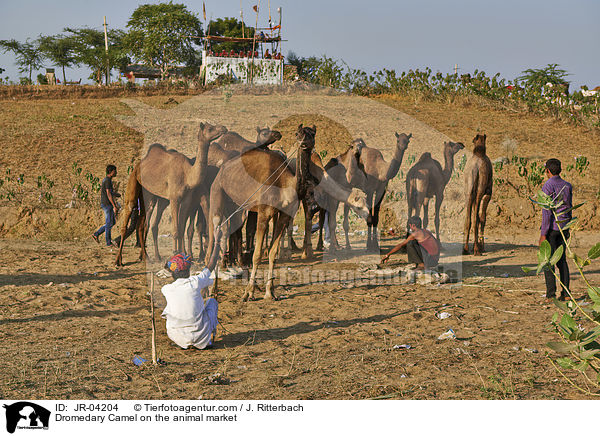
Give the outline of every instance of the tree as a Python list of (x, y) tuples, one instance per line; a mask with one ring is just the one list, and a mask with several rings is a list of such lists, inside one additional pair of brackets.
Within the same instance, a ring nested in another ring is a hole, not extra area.
[(193, 64), (197, 58), (197, 53), (192, 44), (201, 45), (202, 25), (196, 15), (188, 11), (184, 4), (165, 3), (140, 5), (133, 13), (127, 24), (129, 31), (126, 38), (126, 44), (131, 57), (144, 64), (160, 68), (162, 80), (166, 77), (170, 68), (179, 64)]
[(46, 59), (50, 60), (55, 66), (62, 68), (63, 76), (63, 83), (66, 83), (66, 79), (65, 68), (77, 65), (75, 52), (77, 45), (76, 40), (72, 37), (61, 35), (56, 35), (54, 36), (42, 36), (38, 39), (40, 49)]
[[(254, 28), (245, 26), (243, 22), (239, 21), (235, 18), (230, 17), (228, 18), (219, 18), (210, 22), (206, 31), (215, 36), (233, 37), (242, 38), (240, 37), (253, 38), (254, 32)], [(224, 50), (228, 52), (232, 50), (238, 52), (243, 51), (247, 52), (252, 50), (252, 42), (245, 43), (231, 42), (215, 42), (211, 44), (211, 49), (215, 52), (220, 52)]]
[(87, 66), (93, 71), (90, 77), (98, 83), (102, 83), (102, 76), (106, 77), (107, 63), (109, 71), (116, 67), (123, 69), (128, 62), (126, 51), (123, 46), (125, 34), (122, 30), (116, 29), (112, 29), (108, 31), (108, 40), (109, 44), (107, 56), (105, 45), (104, 32), (86, 27), (77, 29), (69, 28), (64, 29), (75, 42), (73, 51), (76, 64), (82, 64)]
[(37, 42), (30, 42), (28, 38), (24, 44), (11, 38), (11, 40), (0, 40), (0, 46), (4, 53), (11, 51), (16, 55), (16, 60), (15, 64), (19, 67), (19, 73), (29, 72), (29, 83), (32, 83), (32, 73), (34, 69), (38, 69), (42, 67), (43, 56)]
[(525, 87), (530, 87), (541, 88), (548, 83), (555, 85), (566, 85), (569, 83), (564, 79), (570, 74), (565, 70), (558, 68), (559, 64), (548, 64), (547, 67), (539, 69), (528, 69), (522, 72), (522, 75), (517, 78), (518, 80), (524, 82)]

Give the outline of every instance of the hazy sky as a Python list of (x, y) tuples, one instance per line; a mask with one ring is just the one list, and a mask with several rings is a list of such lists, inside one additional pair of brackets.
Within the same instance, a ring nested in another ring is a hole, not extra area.
[[(600, 60), (598, 45), (600, 41), (600, 1), (594, 0), (506, 0), (502, 1), (472, 0), (372, 0), (368, 1), (350, 0), (271, 0), (271, 10), (274, 21), (278, 21), (276, 9), (281, 5), (283, 13), (284, 54), (291, 50), (301, 56), (324, 55), (343, 60), (351, 66), (370, 72), (384, 68), (400, 71), (428, 67), (447, 74), (458, 64), (461, 72), (471, 72), (477, 68), (491, 75), (500, 72), (502, 77), (512, 79), (528, 68), (540, 68), (554, 62), (570, 72), (571, 91), (584, 84), (593, 87), (600, 85)], [(123, 0), (83, 1), (78, 0), (0, 0), (0, 39), (15, 39), (22, 41), (42, 35), (61, 33), (64, 27), (95, 27), (102, 30), (103, 15), (107, 16), (109, 27), (125, 29), (127, 20), (138, 5), (158, 2)], [(207, 0), (206, 4), (207, 18), (230, 17), (239, 18), (240, 0)], [(0, 54), (0, 67), (7, 69), (2, 75), (15, 80), (19, 77), (12, 53)], [(255, 17), (251, 7), (259, 1), (242, 0), (245, 22), (254, 25)], [(67, 70), (67, 80), (87, 79), (90, 72), (86, 69)], [(202, 1), (194, 0), (183, 3), (202, 20)], [(266, 24), (268, 16), (268, 0), (261, 0), (259, 24)]]

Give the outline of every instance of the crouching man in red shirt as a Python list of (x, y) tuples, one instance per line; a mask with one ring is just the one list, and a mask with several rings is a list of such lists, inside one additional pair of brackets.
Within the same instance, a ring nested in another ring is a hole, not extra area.
[(389, 259), (391, 255), (399, 251), (402, 247), (407, 246), (408, 262), (416, 264), (416, 269), (428, 269), (435, 268), (438, 264), (441, 245), (435, 237), (429, 230), (421, 228), (422, 222), (418, 216), (413, 216), (408, 220), (408, 224), (410, 235), (403, 241), (390, 250), (382, 259), (383, 264)]

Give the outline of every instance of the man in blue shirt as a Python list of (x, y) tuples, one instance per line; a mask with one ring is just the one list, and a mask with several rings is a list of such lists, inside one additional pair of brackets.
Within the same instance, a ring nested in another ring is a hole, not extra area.
[[(556, 212), (560, 223), (555, 220), (552, 211), (545, 209), (542, 212), (542, 223), (540, 231), (539, 245), (545, 240), (549, 241), (553, 254), (559, 246), (563, 246), (563, 254), (560, 259), (556, 264), (559, 271), (560, 280), (563, 286), (559, 300), (568, 300), (569, 296), (566, 289), (569, 289), (570, 280), (568, 265), (566, 259), (566, 246), (558, 226), (562, 229), (573, 217), (570, 211), (565, 213), (566, 210), (572, 208), (572, 185), (564, 180), (560, 177), (561, 169), (561, 162), (557, 159), (549, 159), (545, 164), (547, 180), (543, 186), (542, 191), (553, 198), (557, 202), (563, 201), (561, 206), (557, 208)], [(550, 269), (545, 270), (546, 294), (547, 299), (555, 298), (556, 292), (556, 280), (553, 272), (555, 267), (551, 266)], [(569, 229), (563, 230), (566, 239), (569, 237)]]

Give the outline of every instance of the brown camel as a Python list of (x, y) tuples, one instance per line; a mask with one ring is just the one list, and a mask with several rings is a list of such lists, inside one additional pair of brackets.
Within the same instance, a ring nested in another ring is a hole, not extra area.
[(209, 143), (228, 131), (224, 126), (216, 126), (206, 123), (201, 123), (198, 136), (198, 147), (195, 161), (175, 150), (168, 150), (160, 144), (152, 144), (149, 148), (145, 157), (140, 161), (138, 168), (134, 170), (135, 176), (129, 183), (135, 185), (127, 188), (127, 192), (133, 196), (125, 199), (120, 247), (116, 262), (118, 266), (122, 264), (122, 248), (124, 243), (127, 224), (140, 195), (142, 189), (157, 197), (168, 200), (171, 208), (173, 241), (175, 252), (183, 251), (183, 228), (186, 216), (181, 214), (182, 207), (186, 207), (185, 199), (203, 183), (206, 173)]
[(423, 153), (418, 161), (409, 171), (406, 178), (406, 191), (408, 206), (408, 217), (416, 216), (420, 216), (420, 208), (423, 207), (423, 228), (426, 228), (428, 224), (428, 212), (429, 200), (434, 196), (436, 197), (435, 212), (435, 225), (437, 238), (440, 239), (439, 228), (440, 222), (439, 213), (444, 197), (444, 190), (451, 177), (454, 164), (454, 156), (465, 147), (462, 143), (448, 142), (444, 142), (444, 152), (445, 164), (443, 169), (438, 161), (433, 159), (429, 152)]
[(484, 250), (484, 231), (486, 220), (486, 213), (488, 204), (491, 198), (493, 183), (493, 170), (491, 162), (489, 158), (486, 154), (486, 135), (477, 134), (473, 140), (474, 146), (473, 154), (468, 160), (465, 167), (465, 186), (466, 212), (464, 230), (464, 241), (463, 254), (469, 254), (469, 235), (472, 223), (474, 220), (474, 242), (473, 255), (481, 255)]
[[(386, 162), (381, 152), (377, 149), (366, 146), (362, 148), (359, 162), (359, 166), (362, 166), (367, 178), (365, 189), (367, 196), (367, 202), (369, 209), (369, 216), (367, 220), (368, 233), (367, 234), (367, 250), (379, 250), (378, 233), (378, 224), (380, 207), (386, 191), (389, 181), (396, 176), (399, 170), (412, 133), (406, 134), (398, 134), (396, 131), (396, 143), (393, 156), (390, 162)], [(349, 211), (344, 208), (344, 223), (346, 223)], [(349, 240), (346, 232), (346, 248), (350, 248)], [(345, 230), (348, 224), (345, 224)]]
[(331, 195), (354, 206), (360, 211), (367, 211), (364, 201), (353, 199), (353, 192), (345, 190), (338, 185), (318, 166), (311, 161), (311, 155), (314, 149), (316, 127), (304, 127), (300, 123), (296, 135), (299, 145), (299, 156), (297, 160), (295, 176), (288, 166), (286, 159), (279, 153), (270, 150), (258, 149), (251, 150), (224, 164), (211, 187), (209, 229), (209, 246), (206, 259), (210, 257), (214, 247), (213, 234), (218, 225), (223, 227), (223, 237), (231, 233), (231, 229), (235, 228), (229, 217), (238, 221), (244, 210), (254, 210), (258, 212), (256, 240), (251, 276), (243, 296), (243, 300), (253, 299), (256, 287), (256, 272), (261, 259), (263, 239), (270, 221), (274, 220), (274, 231), (269, 250), (269, 267), (264, 298), (273, 300), (273, 271), (275, 259), (278, 253), (280, 240), (287, 225), (298, 209), (299, 203), (306, 194), (309, 181), (314, 178), (315, 182)]
[(225, 150), (230, 151), (234, 151), (240, 154), (251, 149), (258, 148), (267, 148), (267, 146), (281, 139), (282, 136), (280, 132), (276, 130), (272, 130), (268, 127), (263, 129), (257, 126), (257, 138), (255, 142), (248, 141), (237, 133), (232, 131), (227, 132), (215, 141), (214, 142), (220, 145)]

